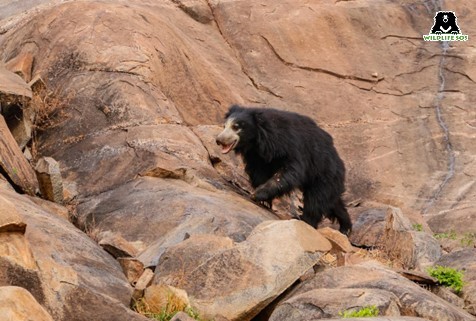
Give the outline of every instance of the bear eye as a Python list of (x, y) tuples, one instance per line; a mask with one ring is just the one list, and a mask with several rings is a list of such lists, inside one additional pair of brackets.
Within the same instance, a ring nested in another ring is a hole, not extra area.
[(238, 130), (240, 127), (240, 125), (236, 123), (235, 122), (232, 126), (233, 131), (234, 130)]

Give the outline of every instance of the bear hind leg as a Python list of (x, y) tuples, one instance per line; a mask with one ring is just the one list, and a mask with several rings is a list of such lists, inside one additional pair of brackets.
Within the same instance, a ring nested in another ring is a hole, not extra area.
[(317, 199), (313, 193), (306, 190), (303, 193), (303, 214), (301, 217), (302, 220), (313, 227), (316, 228), (323, 219), (324, 213), (321, 207), (319, 204)]
[(330, 218), (333, 219), (337, 219), (338, 222), (340, 226), (339, 231), (343, 234), (348, 236), (350, 233), (352, 229), (352, 225), (350, 217), (344, 204), (344, 203), (340, 197), (339, 198), (330, 212)]

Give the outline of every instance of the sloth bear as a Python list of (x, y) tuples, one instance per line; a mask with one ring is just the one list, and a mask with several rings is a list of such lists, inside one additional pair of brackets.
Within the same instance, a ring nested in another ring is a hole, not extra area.
[(222, 146), (222, 153), (226, 154), (232, 150), (243, 157), (246, 172), (255, 191), (251, 198), (256, 201), (271, 203), (274, 198), (290, 193), (293, 189), (298, 188), (303, 192), (303, 211), (302, 220), (315, 228), (324, 216), (337, 221), (340, 225), (340, 232), (347, 235), (351, 232), (352, 224), (348, 213), (341, 197), (344, 191), (345, 167), (334, 146), (332, 137), (308, 117), (294, 113), (268, 108), (246, 108), (236, 105), (232, 105), (226, 115), (224, 129), (216, 138), (217, 144)]
[(430, 32), (432, 34), (461, 34), (460, 30), (457, 24), (457, 17), (453, 11), (440, 11), (435, 14), (434, 20), (434, 24)]

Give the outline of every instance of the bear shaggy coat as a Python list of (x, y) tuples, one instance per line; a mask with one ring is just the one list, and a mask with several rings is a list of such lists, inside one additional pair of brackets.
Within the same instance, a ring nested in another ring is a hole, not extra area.
[(222, 153), (227, 153), (233, 150), (237, 153), (242, 155), (245, 165), (245, 170), (255, 191), (251, 198), (256, 201), (271, 203), (274, 198), (290, 193), (293, 189), (298, 188), (303, 192), (303, 201), (304, 205), (302, 219), (311, 226), (316, 227), (324, 216), (339, 222), (341, 232), (348, 235), (352, 227), (350, 218), (341, 197), (344, 191), (345, 167), (334, 146), (332, 137), (308, 117), (294, 113), (268, 108), (246, 108), (236, 105), (232, 105), (226, 115), (224, 130), (217, 136), (216, 141), (222, 148)]

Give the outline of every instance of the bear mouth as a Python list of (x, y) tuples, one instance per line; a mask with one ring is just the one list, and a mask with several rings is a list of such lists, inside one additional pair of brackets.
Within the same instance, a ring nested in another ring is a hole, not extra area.
[(222, 149), (221, 153), (223, 154), (226, 154), (230, 152), (235, 146), (237, 142), (236, 140), (230, 144), (226, 145), (224, 144), (222, 145)]

